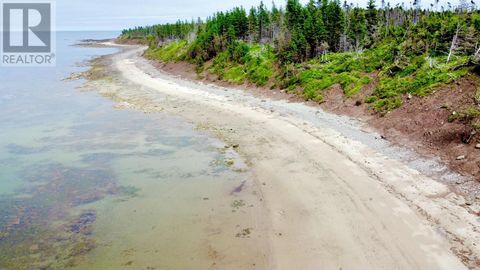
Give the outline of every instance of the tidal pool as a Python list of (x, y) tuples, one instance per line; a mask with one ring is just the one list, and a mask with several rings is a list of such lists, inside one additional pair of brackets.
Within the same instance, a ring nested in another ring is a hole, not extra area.
[(63, 81), (69, 74), (86, 68), (77, 65), (93, 56), (114, 53), (112, 49), (95, 49), (70, 46), (81, 39), (114, 37), (117, 33), (65, 32), (58, 35), (58, 66), (54, 68), (0, 69), (0, 190), (0, 269), (238, 269), (261, 269), (266, 263), (267, 242), (262, 233), (264, 213), (252, 177), (242, 164), (242, 159), (217, 139), (177, 117), (163, 113), (147, 114), (131, 110), (115, 110), (113, 102), (93, 92), (81, 92), (74, 90), (81, 82)]

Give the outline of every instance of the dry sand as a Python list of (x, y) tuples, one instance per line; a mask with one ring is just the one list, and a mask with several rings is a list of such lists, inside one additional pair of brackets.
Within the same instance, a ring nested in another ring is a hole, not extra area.
[[(145, 48), (136, 46), (123, 46), (123, 51), (101, 60), (107, 72), (103, 79), (89, 81), (85, 87), (95, 89), (117, 101), (117, 107), (140, 109), (146, 112), (163, 111), (181, 116), (196, 124), (200, 128), (209, 130), (231, 145), (239, 144), (237, 150), (246, 160), (255, 177), (260, 196), (270, 221), (262, 232), (268, 240), (266, 252), (270, 269), (456, 269), (477, 268), (480, 250), (476, 244), (479, 239), (478, 204), (466, 206), (464, 197), (452, 192), (447, 186), (388, 156), (338, 131), (335, 126), (319, 125), (313, 121), (316, 116), (304, 117), (288, 112), (289, 106), (297, 109), (304, 104), (284, 105), (285, 112), (254, 105), (270, 102), (252, 97), (236, 96), (238, 90), (188, 83), (161, 73), (140, 55)], [(344, 118), (331, 116), (339, 124)], [(238, 269), (233, 262), (228, 269)]]

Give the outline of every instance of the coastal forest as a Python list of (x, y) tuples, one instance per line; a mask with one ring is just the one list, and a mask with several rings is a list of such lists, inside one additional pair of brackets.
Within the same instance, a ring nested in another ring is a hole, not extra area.
[[(368, 86), (372, 90), (356, 101), (358, 105), (366, 104), (376, 113), (385, 114), (402, 106), (406, 99), (426, 96), (434, 92), (437, 87), (452, 83), (463, 77), (470, 76), (476, 81), (480, 70), (480, 12), (474, 1), (461, 0), (457, 3), (442, 4), (438, 1), (427, 6), (416, 0), (409, 5), (403, 4), (392, 5), (384, 0), (379, 3), (369, 0), (364, 7), (336, 0), (312, 0), (304, 5), (297, 0), (288, 0), (282, 8), (273, 3), (268, 7), (262, 2), (259, 6), (248, 9), (237, 7), (225, 12), (219, 12), (204, 20), (182, 21), (124, 30), (119, 40), (139, 42), (150, 45), (144, 56), (165, 62), (172, 61), (185, 61), (195, 64), (198, 73), (206, 72), (217, 75), (219, 79), (235, 84), (247, 83), (274, 89), (281, 89), (301, 96), (305, 99), (323, 103), (326, 91), (335, 85), (341, 88), (346, 98), (356, 96)], [(463, 111), (455, 112), (448, 121), (463, 121), (477, 128), (480, 111), (479, 106), (471, 106)], [(480, 88), (478, 88), (474, 103), (480, 104)]]

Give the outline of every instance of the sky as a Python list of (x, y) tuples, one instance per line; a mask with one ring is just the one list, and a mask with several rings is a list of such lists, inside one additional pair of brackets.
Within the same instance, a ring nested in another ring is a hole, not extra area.
[[(204, 18), (218, 11), (222, 11), (230, 9), (237, 6), (249, 7), (259, 4), (261, 0), (138, 0), (136, 1), (128, 0), (56, 0), (56, 27), (58, 31), (71, 30), (119, 30), (136, 26), (157, 24), (160, 23), (175, 22), (177, 19), (188, 20), (200, 18)], [(283, 5), (287, 0), (275, 0), (276, 4)], [(271, 5), (271, 0), (264, 0), (265, 4)]]
[[(203, 19), (217, 11), (225, 11), (237, 6), (242, 6), (246, 8), (253, 6), (258, 6), (261, 0), (135, 0), (56, 0), (56, 31), (63, 31), (106, 30), (120, 30), (137, 26), (149, 25), (161, 23), (174, 22), (178, 19), (187, 20), (195, 19), (199, 17)], [(364, 6), (368, 0), (348, 0), (355, 5)], [(287, 0), (274, 0), (277, 6), (284, 6)], [(263, 0), (267, 6), (271, 6), (272, 0)], [(408, 1), (396, 0), (388, 1), (392, 3), (404, 2), (409, 3)], [(429, 2), (434, 0), (422, 0), (423, 5), (428, 5)], [(300, 0), (305, 4), (309, 0)], [(377, 6), (381, 0), (377, 0)], [(453, 3), (458, 0), (452, 0)]]

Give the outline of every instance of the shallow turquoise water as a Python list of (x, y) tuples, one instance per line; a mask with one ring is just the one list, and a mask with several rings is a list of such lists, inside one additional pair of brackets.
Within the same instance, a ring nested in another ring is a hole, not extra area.
[(13, 193), (22, 183), (17, 173), (29, 160), (38, 158), (41, 156), (27, 155), (29, 151), (37, 151), (41, 149), (26, 149), (42, 145), (39, 141), (42, 137), (47, 137), (51, 133), (68, 132), (68, 127), (79, 121), (84, 114), (106, 102), (93, 94), (79, 95), (73, 91), (76, 84), (81, 82), (69, 83), (61, 81), (72, 72), (84, 69), (77, 64), (93, 56), (115, 52), (113, 49), (88, 49), (70, 46), (85, 36), (91, 37), (104, 36), (114, 37), (117, 33), (103, 32), (59, 32), (57, 39), (57, 56), (58, 60), (57, 67), (45, 68), (0, 68), (0, 126), (1, 130), (0, 135), (0, 194)]
[[(205, 269), (213, 264), (239, 269), (249, 268), (253, 265), (261, 267), (263, 258), (255, 246), (256, 238), (240, 239), (234, 235), (246, 228), (251, 228), (260, 214), (254, 206), (259, 203), (254, 195), (254, 186), (248, 173), (225, 166), (226, 155), (223, 143), (175, 116), (163, 114), (149, 114), (128, 110), (114, 110), (113, 102), (93, 92), (86, 93), (75, 90), (82, 82), (63, 81), (72, 73), (87, 69), (82, 63), (93, 56), (114, 53), (115, 49), (96, 49), (71, 46), (80, 39), (114, 37), (117, 33), (64, 32), (57, 35), (57, 68), (0, 68), (0, 213), (0, 269), (115, 269), (134, 267), (138, 269)], [(240, 185), (245, 187), (238, 195), (235, 191)]]

